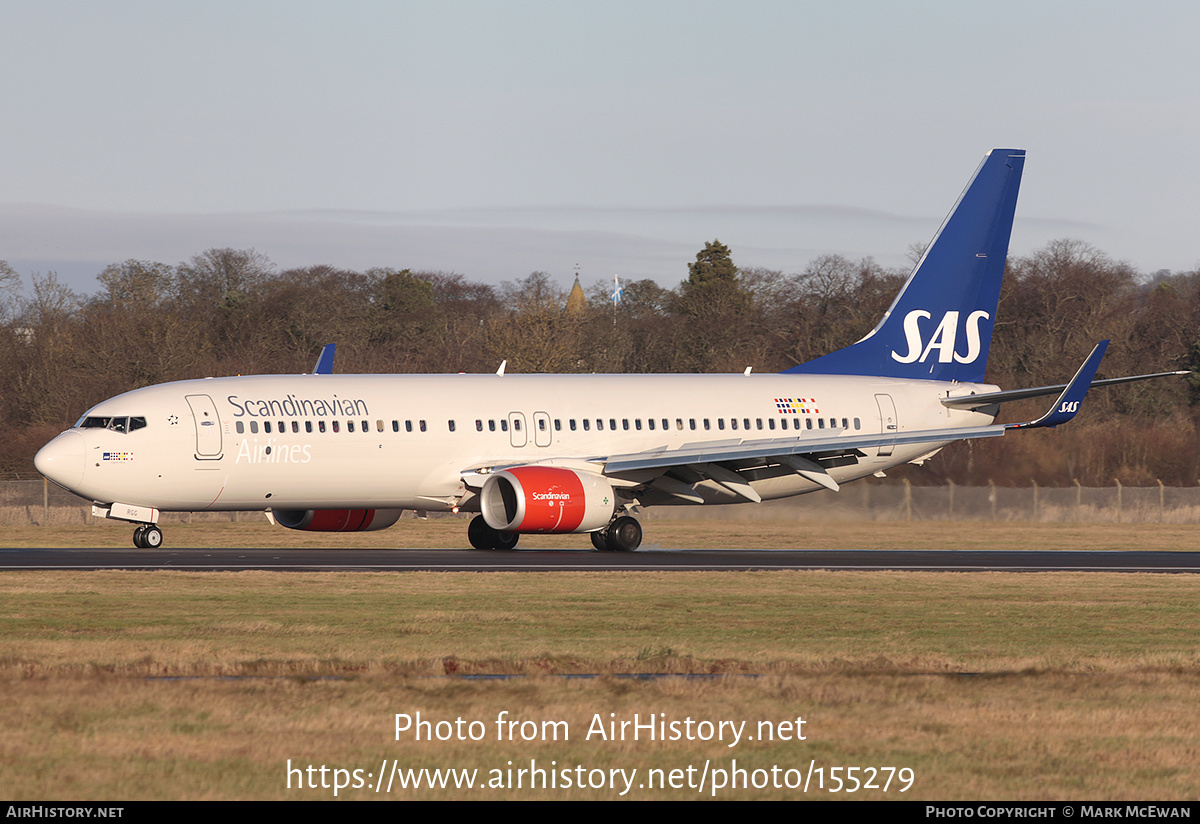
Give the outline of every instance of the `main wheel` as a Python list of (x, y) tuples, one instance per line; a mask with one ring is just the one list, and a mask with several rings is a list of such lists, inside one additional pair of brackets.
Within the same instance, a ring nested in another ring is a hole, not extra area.
[(608, 551), (607, 539), (605, 531), (595, 531), (590, 533), (590, 538), (593, 545), (598, 551)]
[(144, 540), (145, 526), (137, 526), (133, 533), (133, 543), (136, 548), (149, 548), (145, 545)]
[(468, 539), (473, 548), (481, 550), (490, 550), (493, 546), (495, 531), (486, 522), (482, 515), (478, 515), (470, 521), (468, 528)]
[(468, 540), (474, 548), (482, 550), (510, 550), (515, 547), (519, 539), (519, 533), (498, 531), (488, 525), (482, 515), (477, 515), (470, 523), (468, 527)]
[(156, 526), (153, 525), (145, 527), (142, 536), (142, 541), (146, 548), (151, 549), (156, 549), (162, 546), (163, 538), (163, 532)]
[(637, 520), (628, 516), (622, 516), (613, 521), (607, 531), (606, 545), (610, 551), (633, 552), (640, 546), (643, 534), (641, 526)]

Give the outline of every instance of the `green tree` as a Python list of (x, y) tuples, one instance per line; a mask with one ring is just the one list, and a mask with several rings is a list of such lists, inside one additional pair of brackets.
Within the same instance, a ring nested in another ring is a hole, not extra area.
[(689, 278), (682, 284), (678, 308), (681, 314), (694, 318), (731, 320), (748, 312), (751, 307), (751, 298), (742, 286), (737, 268), (732, 261), (729, 248), (717, 240), (706, 243), (704, 249), (696, 255), (696, 261), (689, 264)]

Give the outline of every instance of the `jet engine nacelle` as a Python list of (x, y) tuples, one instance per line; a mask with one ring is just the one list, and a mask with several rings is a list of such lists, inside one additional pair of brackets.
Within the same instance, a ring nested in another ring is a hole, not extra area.
[(382, 509), (342, 509), (340, 510), (279, 510), (272, 513), (276, 523), (287, 528), (308, 531), (341, 532), (374, 531), (387, 528), (395, 524), (402, 514), (404, 510)]
[(612, 518), (616, 500), (612, 487), (602, 476), (556, 467), (529, 465), (510, 468), (490, 475), (484, 483), (481, 492), (481, 512), (488, 526), (499, 531), (525, 533), (574, 533), (595, 531), (607, 525)]

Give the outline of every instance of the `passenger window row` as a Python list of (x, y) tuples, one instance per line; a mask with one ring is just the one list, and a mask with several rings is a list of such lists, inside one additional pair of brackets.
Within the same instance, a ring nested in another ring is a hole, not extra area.
[[(600, 431), (630, 431), (640, 431), (671, 430), (671, 422), (669, 418), (620, 419), (620, 427), (616, 418), (571, 418), (566, 421), (569, 431)], [(743, 431), (773, 431), (777, 429), (775, 418), (754, 418), (752, 423), (751, 418), (715, 418), (716, 430)], [(791, 430), (851, 429), (851, 419), (793, 417), (790, 426)], [(89, 418), (80, 426), (108, 428), (118, 431), (129, 431), (146, 426), (145, 418)], [(334, 420), (328, 423), (324, 420), (310, 421), (290, 420), (290, 433), (300, 433), (302, 422), (305, 433), (341, 432), (342, 421)], [(518, 433), (522, 428), (522, 418), (506, 419), (475, 419), (475, 431), (508, 432), (510, 427)], [(285, 433), (289, 431), (289, 421), (262, 421), (262, 434)], [(713, 431), (713, 418), (688, 418), (686, 429)], [(371, 421), (346, 420), (345, 431), (349, 433), (361, 432), (367, 434), (371, 433)], [(260, 434), (260, 422), (253, 420), (248, 422), (249, 434)], [(549, 418), (537, 417), (535, 421), (539, 431), (546, 431)], [(415, 421), (415, 430), (423, 433), (429, 430), (425, 419)], [(789, 417), (778, 418), (778, 429), (789, 430)], [(235, 421), (237, 434), (246, 434), (247, 422)], [(675, 418), (674, 427), (678, 432), (685, 429), (684, 418)], [(376, 419), (374, 428), (376, 432), (385, 432), (385, 421)], [(392, 419), (390, 426), (392, 432), (401, 432), (401, 421)], [(414, 432), (414, 420), (404, 420), (404, 432)], [(562, 431), (562, 419), (555, 418), (553, 422), (554, 431)], [(447, 431), (456, 432), (456, 421), (452, 419), (447, 421)], [(861, 430), (861, 419), (852, 418), (853, 430)]]

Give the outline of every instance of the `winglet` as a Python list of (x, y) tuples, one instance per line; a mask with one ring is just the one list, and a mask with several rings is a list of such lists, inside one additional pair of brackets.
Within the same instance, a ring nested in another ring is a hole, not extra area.
[(336, 344), (327, 344), (323, 348), (314, 368), (312, 374), (332, 374)]
[(1049, 411), (1035, 421), (1005, 425), (1006, 429), (1046, 427), (1055, 427), (1071, 420), (1077, 413), (1083, 400), (1087, 393), (1110, 340), (1103, 340), (1097, 344), (1069, 383), (1057, 399)]

